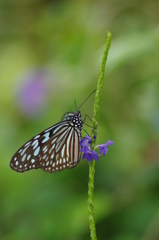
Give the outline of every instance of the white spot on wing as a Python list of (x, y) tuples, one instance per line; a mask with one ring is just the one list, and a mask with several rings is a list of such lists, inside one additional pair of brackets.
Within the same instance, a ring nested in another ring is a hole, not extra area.
[[(24, 145), (25, 147), (29, 145), (31, 142), (30, 140), (29, 142), (28, 142)], [(19, 150), (19, 152), (20, 152), (20, 151)]]
[(43, 151), (45, 154), (48, 149), (47, 144), (46, 146), (44, 146)]
[(50, 148), (49, 153), (50, 155), (55, 146), (55, 144), (52, 144), (54, 145)]
[(55, 126), (53, 126), (51, 127), (44, 131), (47, 132), (53, 128)]
[(43, 143), (44, 143), (49, 140), (50, 136), (49, 138), (50, 133), (48, 131), (47, 133), (43, 135), (45, 137), (42, 142)]
[(40, 135), (38, 135), (33, 138), (36, 139), (40, 137)]
[(58, 138), (54, 138), (51, 142), (53, 144), (56, 140)]
[(31, 147), (32, 145), (34, 150), (38, 145), (38, 140), (34, 140), (32, 144), (31, 143)]
[(59, 154), (56, 154), (56, 160), (58, 160), (59, 156)]
[(23, 150), (20, 155), (22, 156), (30, 145), (26, 146)]
[(61, 154), (62, 158), (63, 158), (65, 150), (65, 143), (62, 149)]
[(78, 143), (79, 145), (78, 136), (78, 135), (75, 131), (74, 139), (75, 137), (74, 142), (75, 146), (74, 147), (74, 162), (77, 162), (78, 161), (79, 149)]
[(72, 133), (74, 130), (72, 128), (71, 130), (67, 140), (67, 156), (69, 156), (69, 148), (70, 140)]
[(34, 156), (37, 156), (38, 155), (40, 150), (40, 145), (34, 152)]
[(35, 161), (35, 159), (31, 159), (31, 160), (32, 165)]
[(26, 153), (25, 153), (22, 158), (22, 162), (25, 161), (26, 155)]
[(54, 151), (51, 156), (52, 160), (54, 157)]

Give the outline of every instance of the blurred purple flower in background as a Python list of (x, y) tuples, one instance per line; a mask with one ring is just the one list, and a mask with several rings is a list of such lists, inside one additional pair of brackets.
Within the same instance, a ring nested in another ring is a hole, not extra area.
[(50, 77), (47, 71), (43, 70), (38, 70), (33, 72), (32, 72), (24, 77), (25, 78), (21, 80), (20, 86), (18, 89), (16, 98), (17, 100), (17, 104), (22, 114), (29, 118), (35, 117), (43, 110), (45, 105), (47, 101), (47, 97), (49, 93), (49, 79)]

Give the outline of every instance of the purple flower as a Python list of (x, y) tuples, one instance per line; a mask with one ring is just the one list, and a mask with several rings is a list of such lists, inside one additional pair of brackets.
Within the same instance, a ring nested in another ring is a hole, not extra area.
[(83, 154), (82, 159), (87, 159), (88, 162), (90, 162), (94, 159), (97, 160), (99, 159), (98, 155), (95, 151), (91, 150), (89, 144), (90, 146), (91, 141), (91, 137), (87, 135), (80, 141), (80, 144), (79, 144), (81, 147), (80, 151), (85, 153)]
[(87, 145), (89, 145), (91, 142), (91, 137), (87, 135), (85, 137), (81, 139), (80, 144), (81, 147)]
[(99, 158), (98, 154), (94, 151), (92, 150), (88, 150), (85, 152), (84, 153), (82, 157), (82, 159), (87, 159), (88, 162), (91, 162), (93, 159), (98, 160)]
[(113, 145), (114, 143), (114, 141), (112, 141), (108, 140), (105, 144), (100, 144), (95, 147), (95, 148), (99, 148), (100, 150), (100, 155), (101, 153), (104, 157), (106, 155), (104, 154), (108, 152), (108, 147), (109, 145)]
[(82, 139), (81, 140), (79, 144), (81, 146), (81, 150), (79, 151), (84, 152), (85, 152), (90, 149), (89, 143), (90, 145), (91, 141), (91, 137), (87, 135)]
[[(82, 159), (87, 159), (88, 162), (91, 162), (93, 159), (98, 160), (99, 158), (98, 154), (94, 151), (90, 149), (91, 137), (87, 135), (80, 141), (79, 146), (80, 144), (81, 148), (80, 151), (84, 153), (82, 157)], [(95, 148), (99, 148), (100, 150), (100, 154), (103, 154), (104, 157), (106, 152), (107, 154), (108, 149), (108, 146), (111, 145), (115, 144), (113, 143), (115, 142), (109, 140), (104, 144), (100, 144), (95, 147)], [(95, 135), (93, 138), (95, 139)]]

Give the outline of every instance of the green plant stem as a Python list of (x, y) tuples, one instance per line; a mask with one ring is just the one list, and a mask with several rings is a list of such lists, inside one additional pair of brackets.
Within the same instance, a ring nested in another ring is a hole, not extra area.
[[(94, 108), (93, 113), (93, 127), (95, 127), (92, 131), (91, 136), (96, 136), (97, 138), (97, 127), (99, 119), (99, 106), (102, 88), (103, 84), (105, 68), (107, 58), (109, 49), (111, 44), (111, 33), (108, 32), (107, 36), (107, 40), (106, 45), (104, 51), (101, 67), (100, 72), (99, 78), (97, 84), (97, 90), (95, 96)], [(94, 185), (95, 165), (95, 160), (93, 160), (93, 161), (89, 163), (89, 173), (88, 192), (88, 208), (89, 218), (90, 234), (91, 240), (95, 240), (97, 239), (96, 232), (94, 214)], [(92, 144), (92, 149), (94, 150), (96, 139)]]

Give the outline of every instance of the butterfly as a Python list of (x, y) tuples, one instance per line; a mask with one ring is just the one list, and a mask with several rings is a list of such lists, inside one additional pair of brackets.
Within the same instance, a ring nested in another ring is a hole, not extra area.
[(62, 171), (62, 170), (75, 167), (80, 161), (80, 148), (79, 143), (81, 139), (81, 134), (83, 122), (81, 119), (81, 114), (79, 110), (75, 113), (71, 112), (67, 113), (63, 116), (62, 121), (48, 128), (40, 133), (36, 135), (28, 141), (20, 148), (18, 150), (13, 156), (10, 163), (10, 167), (14, 170), (18, 172), (24, 172), (32, 169), (36, 169), (40, 168), (44, 171), (50, 172), (50, 173)]
[[(24, 172), (32, 169), (36, 169), (40, 168), (44, 171), (52, 173), (59, 172), (63, 170), (75, 167), (79, 163), (81, 154), (80, 149), (80, 145), (79, 145), (81, 138), (81, 133), (85, 119), (82, 121), (80, 112), (78, 107), (78, 111), (76, 113), (72, 112), (67, 113), (63, 115), (62, 121), (48, 128), (40, 133), (36, 135), (28, 141), (21, 147), (18, 150), (13, 156), (10, 162), (10, 167), (17, 172)], [(81, 105), (80, 108), (88, 98), (96, 90), (91, 93)]]

